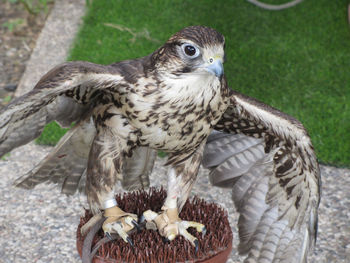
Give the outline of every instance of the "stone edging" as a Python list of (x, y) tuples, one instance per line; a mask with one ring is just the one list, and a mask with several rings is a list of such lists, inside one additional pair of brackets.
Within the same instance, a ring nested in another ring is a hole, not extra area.
[(69, 53), (70, 48), (81, 23), (82, 18), (85, 13), (86, 0), (55, 0), (55, 3), (51, 11), (39, 36), (34, 49), (28, 62), (24, 73), (20, 81), (17, 89), (15, 93), (15, 98), (30, 91), (43, 75), (49, 70), (55, 66), (65, 61)]

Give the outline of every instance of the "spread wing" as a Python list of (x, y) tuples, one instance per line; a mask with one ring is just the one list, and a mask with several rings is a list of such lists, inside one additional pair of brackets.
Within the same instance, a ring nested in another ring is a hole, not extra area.
[[(126, 61), (106, 66), (85, 62), (68, 62), (56, 67), (43, 76), (32, 91), (16, 99), (0, 111), (0, 156), (21, 145), (26, 144), (40, 135), (45, 125), (50, 121), (55, 120), (65, 127), (70, 126), (72, 122), (76, 122), (74, 128), (70, 129), (49, 154), (48, 156), (29, 172), (16, 180), (15, 185), (29, 189), (43, 182), (59, 183), (62, 187), (62, 193), (73, 194), (77, 189), (84, 190), (85, 179), (84, 175), (86, 170), (88, 155), (96, 131), (90, 117), (91, 111), (96, 104), (103, 103), (104, 99), (116, 93), (120, 87), (143, 71), (143, 63), (146, 58)], [(149, 184), (147, 175), (152, 169), (156, 153), (152, 149), (136, 148), (133, 157), (126, 160), (124, 173), (132, 176), (123, 178), (123, 185), (128, 188), (145, 187)]]
[(232, 197), (237, 210), (240, 214), (238, 224), (240, 241), (239, 250), (240, 254), (247, 254), (246, 262), (306, 262), (308, 251), (316, 240), (317, 230), (317, 213), (320, 196), (320, 177), (318, 163), (309, 137), (302, 124), (293, 118), (253, 99), (232, 91), (230, 105), (217, 125), (214, 132), (209, 136), (204, 154), (203, 165), (211, 170), (210, 179), (214, 185), (232, 187)]
[[(79, 120), (83, 114), (92, 105), (93, 101), (109, 93), (111, 89), (124, 79), (117, 67), (100, 65), (87, 62), (67, 62), (53, 69), (43, 76), (32, 91), (16, 99), (0, 111), (0, 156), (14, 148), (29, 142), (38, 136), (41, 132), (46, 123), (55, 120), (64, 125), (68, 125), (73, 121)], [(71, 98), (73, 96), (78, 97), (78, 101)]]

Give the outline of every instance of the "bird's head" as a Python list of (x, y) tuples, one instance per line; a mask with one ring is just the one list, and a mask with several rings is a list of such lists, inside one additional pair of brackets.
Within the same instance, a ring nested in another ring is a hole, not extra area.
[(223, 66), (224, 58), (224, 45), (225, 41), (223, 35), (222, 35), (214, 29), (202, 26), (191, 26), (183, 29), (175, 34), (160, 48), (153, 54), (153, 56), (158, 68), (165, 70), (175, 75), (181, 75), (185, 73), (198, 74), (209, 74), (217, 77), (221, 79), (224, 72)]

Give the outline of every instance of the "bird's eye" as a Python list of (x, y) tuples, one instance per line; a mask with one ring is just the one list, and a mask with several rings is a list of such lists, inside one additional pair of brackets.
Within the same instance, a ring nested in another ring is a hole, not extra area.
[(186, 55), (187, 56), (193, 58), (197, 57), (199, 54), (200, 53), (198, 48), (190, 44), (183, 44), (182, 47), (182, 49)]
[(184, 47), (186, 48), (184, 49), (186, 54), (190, 56), (194, 56), (196, 53), (196, 49), (192, 46), (188, 45)]

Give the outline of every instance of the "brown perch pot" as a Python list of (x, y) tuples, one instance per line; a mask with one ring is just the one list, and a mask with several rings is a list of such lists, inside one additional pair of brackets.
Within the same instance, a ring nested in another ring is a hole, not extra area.
[[(146, 262), (203, 262), (211, 263), (226, 262), (232, 249), (232, 232), (228, 220), (227, 213), (224, 209), (213, 203), (208, 203), (202, 199), (195, 197), (191, 200), (187, 201), (180, 214), (180, 218), (199, 222), (205, 225), (207, 229), (206, 235), (204, 237), (194, 229), (190, 228), (189, 232), (198, 238), (199, 242), (199, 249), (197, 253), (192, 245), (181, 236), (170, 242), (165, 242), (157, 231), (144, 229), (140, 232), (132, 233), (130, 236), (134, 244), (134, 247), (120, 239), (115, 240), (101, 245), (93, 259), (93, 263)], [(152, 188), (148, 192), (141, 190), (115, 196), (121, 209), (139, 216), (146, 210), (160, 211), (164, 200), (166, 196), (165, 190)], [(84, 238), (80, 233), (81, 226), (85, 224), (93, 215), (86, 209), (85, 216), (81, 217), (77, 232), (77, 248), (81, 257)], [(98, 231), (93, 240), (93, 246), (105, 236), (101, 229)]]

